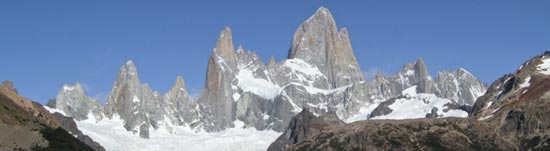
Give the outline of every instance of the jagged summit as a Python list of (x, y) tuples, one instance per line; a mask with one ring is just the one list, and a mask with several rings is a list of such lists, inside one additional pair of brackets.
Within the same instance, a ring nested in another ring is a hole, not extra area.
[(417, 73), (419, 77), (426, 78), (430, 77), (430, 74), (426, 65), (423, 59), (421, 58), (420, 58), (416, 61), (414, 69)]
[(276, 65), (276, 61), (274, 57), (275, 56), (271, 56), (269, 61), (268, 64), (268, 68), (272, 68)]
[(16, 94), (18, 94), (18, 92), (15, 88), (14, 89), (13, 82), (9, 80), (4, 80), (6, 81), (2, 81), (1, 85), (0, 83), (0, 88), (5, 89), (9, 91), (14, 92)]
[[(91, 118), (95, 118), (95, 120), (101, 120), (103, 117), (103, 106), (96, 100), (86, 95), (84, 90), (79, 82), (76, 82), (74, 85), (66, 84), (65, 83), (57, 95), (55, 100), (51, 100), (53, 101), (48, 103), (52, 108), (56, 108), (64, 112), (66, 116), (71, 117), (77, 120), (83, 120)], [(88, 116), (93, 114), (93, 117)]]
[(317, 10), (315, 14), (299, 26), (299, 28), (295, 31), (290, 49), (288, 55), (288, 59), (300, 59), (310, 64), (317, 66), (324, 75), (327, 76), (330, 87), (334, 88), (344, 86), (356, 82), (365, 80), (359, 66), (359, 65), (353, 51), (347, 30), (345, 27), (342, 31), (338, 31), (336, 23), (332, 15), (328, 9), (322, 7)]
[[(372, 108), (382, 101), (399, 96), (403, 90), (411, 87), (426, 88), (417, 93), (427, 93), (436, 90), (434, 82), (430, 77), (425, 62), (421, 59), (407, 67), (413, 73), (404, 72), (392, 77), (384, 77), (378, 73), (375, 84), (364, 80), (363, 74), (353, 51), (347, 28), (342, 28), (339, 32), (331, 12), (322, 6), (295, 31), (288, 57), (278, 61), (272, 56), (266, 64), (254, 51), (246, 51), (240, 44), (236, 50), (232, 38), (232, 32), (229, 26), (220, 31), (214, 48), (209, 55), (204, 88), (198, 100), (190, 101), (183, 77), (178, 76), (167, 93), (161, 95), (139, 80), (136, 64), (131, 60), (122, 64), (104, 108), (100, 108), (108, 119), (119, 118), (124, 121), (124, 128), (144, 138), (149, 138), (149, 132), (155, 133), (154, 129), (165, 128), (170, 129), (175, 126), (185, 126), (198, 131), (214, 132), (236, 127), (255, 128), (259, 130), (273, 130), (283, 132), (293, 116), (304, 109), (316, 116), (327, 112), (346, 120), (362, 112), (363, 108)], [(449, 95), (457, 93), (467, 95), (461, 90), (469, 90), (468, 84), (463, 87), (453, 86), (454, 74), (450, 74), (449, 78), (443, 85), (458, 89)], [(461, 94), (456, 98), (462, 98)]]
[(224, 30), (221, 31), (219, 37), (217, 41), (216, 46), (214, 49), (215, 54), (216, 54), (223, 59), (230, 59), (228, 60), (234, 61), (235, 59), (235, 54), (233, 42), (232, 37), (232, 33), (230, 28), (229, 27), (225, 27)]
[(309, 18), (303, 23), (307, 23), (310, 22), (321, 23), (316, 25), (326, 25), (329, 27), (336, 27), (336, 24), (332, 14), (329, 9), (326, 8), (321, 6), (322, 7), (318, 8), (316, 12)]
[(181, 76), (177, 76), (176, 81), (176, 85), (180, 87), (185, 87), (185, 83), (183, 77)]

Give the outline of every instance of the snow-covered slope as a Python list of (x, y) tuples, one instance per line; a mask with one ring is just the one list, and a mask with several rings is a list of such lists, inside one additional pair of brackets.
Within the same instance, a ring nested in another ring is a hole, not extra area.
[[(139, 138), (139, 134), (128, 131), (123, 127), (124, 121), (115, 115), (112, 119), (104, 119), (98, 122), (92, 118), (85, 120), (75, 121), (78, 127), (84, 134), (89, 136), (94, 140), (101, 144), (107, 151), (151, 151), (174, 150), (212, 151), (217, 151), (221, 149), (226, 150), (255, 151), (261, 151), (266, 150), (270, 143), (274, 141), (281, 133), (269, 130), (258, 131), (253, 128), (243, 128), (244, 123), (237, 121), (235, 122), (236, 128), (231, 128), (220, 132), (210, 133), (202, 131), (198, 132), (188, 127), (176, 126), (171, 129), (166, 129), (168, 126), (150, 130), (150, 139)], [(47, 108), (51, 112), (57, 112), (64, 114), (61, 110)]]
[(417, 86), (412, 86), (402, 91), (402, 94), (398, 97), (389, 100), (384, 102), (377, 105), (372, 105), (367, 108), (363, 108), (358, 115), (345, 121), (349, 123), (353, 122), (370, 119), (410, 119), (431, 117), (435, 117), (439, 118), (444, 117), (467, 117), (468, 113), (465, 111), (459, 109), (459, 105), (452, 101), (448, 99), (438, 97), (434, 94), (424, 93), (417, 93)]
[(468, 113), (462, 110), (456, 109), (452, 109), (446, 105), (451, 105), (453, 102), (448, 99), (440, 98), (434, 94), (420, 93), (416, 94), (416, 86), (403, 90), (403, 98), (396, 99), (394, 103), (388, 106), (392, 110), (389, 114), (377, 116), (370, 119), (405, 119), (426, 118), (426, 115), (436, 113), (435, 117), (467, 117)]

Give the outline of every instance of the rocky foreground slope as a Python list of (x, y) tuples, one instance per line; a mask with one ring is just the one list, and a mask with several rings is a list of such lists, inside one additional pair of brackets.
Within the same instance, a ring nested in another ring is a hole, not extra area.
[(516, 72), (508, 74), (497, 80), (490, 86), (488, 91), (476, 101), (471, 114), (468, 118), (413, 119), (405, 120), (375, 120), (361, 121), (349, 124), (315, 124), (319, 123), (335, 123), (333, 118), (323, 122), (315, 121), (324, 117), (314, 117), (310, 112), (302, 112), (295, 117), (287, 130), (270, 146), (269, 150), (399, 150), (550, 150), (550, 120), (549, 116), (550, 112), (550, 58), (550, 52), (546, 52), (524, 63)]
[[(43, 150), (59, 150), (84, 151), (101, 150), (102, 148), (96, 143), (95, 148), (92, 148), (78, 139), (74, 135), (77, 133), (71, 133), (64, 129), (65, 122), (61, 121), (38, 103), (29, 100), (20, 96), (11, 81), (4, 81), (0, 86), (0, 150), (34, 150), (38, 151)], [(89, 139), (87, 136), (81, 135), (80, 138), (85, 138)], [(74, 123), (71, 118), (70, 122)]]

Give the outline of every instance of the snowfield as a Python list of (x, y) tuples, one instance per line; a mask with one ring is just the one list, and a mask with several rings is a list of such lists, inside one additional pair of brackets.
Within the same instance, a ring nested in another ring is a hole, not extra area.
[(386, 115), (378, 116), (371, 119), (410, 119), (425, 118), (426, 114), (431, 113), (433, 107), (438, 108), (437, 114), (443, 117), (467, 117), (468, 113), (464, 111), (456, 109), (445, 111), (448, 107), (445, 106), (445, 104), (453, 102), (447, 99), (437, 97), (435, 94), (417, 93), (415, 88), (418, 86), (413, 86), (402, 91), (402, 95), (406, 97), (401, 99), (396, 99), (394, 103), (388, 106), (394, 111)]
[[(265, 151), (268, 147), (281, 133), (270, 130), (262, 131), (258, 131), (253, 128), (240, 128), (245, 124), (239, 121), (234, 121), (237, 128), (233, 128), (220, 132), (213, 133), (201, 132), (196, 132), (188, 127), (180, 126), (172, 126), (172, 131), (162, 127), (157, 130), (150, 129), (150, 139), (146, 139), (140, 138), (138, 133), (135, 134), (124, 129), (122, 120), (116, 116), (111, 119), (105, 118), (98, 122), (92, 117), (87, 120), (80, 121), (76, 121), (79, 130), (90, 137), (104, 147), (108, 151), (178, 151), (182, 150), (189, 151), (211, 151), (228, 150), (251, 151)], [(58, 110), (49, 108), (45, 106), (50, 112), (58, 112), (62, 114), (64, 113)]]
[(173, 132), (175, 133), (171, 133), (167, 130), (159, 127), (159, 130), (151, 130), (150, 139), (146, 139), (140, 138), (138, 134), (127, 131), (123, 128), (123, 121), (115, 118), (111, 119), (104, 119), (98, 123), (93, 120), (76, 121), (77, 126), (84, 134), (89, 136), (109, 151), (170, 151), (182, 150), (197, 151), (210, 151), (229, 150), (252, 151), (264, 151), (281, 133), (273, 131), (258, 131), (252, 128), (245, 129), (241, 128), (233, 128), (217, 133), (195, 132), (187, 127), (174, 127)]

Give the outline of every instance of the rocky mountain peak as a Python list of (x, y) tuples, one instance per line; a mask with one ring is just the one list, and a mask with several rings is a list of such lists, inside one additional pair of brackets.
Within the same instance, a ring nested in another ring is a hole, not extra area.
[(118, 80), (118, 78), (128, 80), (135, 81), (139, 82), (139, 80), (137, 68), (133, 61), (132, 60), (128, 60), (119, 70), (119, 73), (117, 77)]
[(177, 93), (181, 93), (181, 92), (185, 93), (185, 97), (187, 97), (187, 92), (185, 87), (185, 83), (183, 77), (181, 76), (177, 76), (176, 80), (170, 91), (169, 90), (168, 95), (176, 95)]
[(97, 120), (101, 120), (103, 117), (103, 106), (96, 100), (87, 96), (86, 95), (80, 83), (76, 82), (74, 85), (64, 84), (63, 86), (57, 95), (55, 101), (47, 104), (54, 105), (49, 107), (56, 108), (66, 113), (66, 116), (71, 117), (77, 120), (84, 120), (89, 118), (89, 113), (91, 113)]
[(70, 84), (65, 83), (62, 88), (61, 91), (70, 92), (82, 93), (83, 95), (84, 91), (84, 90), (79, 82), (76, 82), (73, 86), (69, 85)]
[(415, 72), (419, 78), (429, 78), (430, 76), (430, 74), (424, 61), (422, 58), (419, 58), (415, 63), (414, 68)]
[(303, 23), (300, 26), (296, 31), (293, 38), (292, 46), (290, 50), (288, 55), (288, 59), (299, 58), (310, 63), (317, 64), (322, 64), (326, 62), (326, 58), (322, 58), (316, 59), (314, 54), (309, 52), (313, 51), (319, 53), (318, 55), (322, 56), (326, 56), (326, 46), (321, 44), (327, 43), (324, 41), (332, 41), (337, 35), (337, 29), (336, 24), (329, 10), (323, 7), (322, 7), (317, 10), (315, 14), (313, 15)]
[(276, 64), (276, 62), (274, 56), (271, 56), (269, 61), (268, 64), (268, 68), (272, 69)]
[(331, 12), (327, 8), (323, 7), (320, 7), (315, 13), (314, 15), (309, 18), (306, 22), (316, 23), (315, 25), (323, 26), (331, 28), (334, 28), (334, 32), (336, 29), (336, 23)]
[(182, 76), (177, 76), (176, 80), (175, 85), (176, 86), (180, 88), (184, 88), (185, 87), (185, 83), (184, 80)]
[(227, 59), (231, 61), (234, 61), (235, 59), (235, 53), (232, 37), (232, 33), (230, 28), (228, 27), (227, 27), (222, 31), (221, 31), (217, 42), (214, 51), (219, 57), (223, 59)]
[(364, 78), (356, 58), (352, 49), (347, 29), (343, 28), (341, 32), (337, 30), (337, 26), (333, 17), (329, 10), (323, 7), (322, 7), (317, 10), (317, 12), (303, 23), (300, 26), (295, 32), (293, 38), (290, 50), (289, 49), (288, 59), (300, 59), (319, 68), (322, 73), (327, 76), (330, 87), (334, 88), (348, 85), (355, 82), (364, 80)]
[(0, 88), (10, 91), (16, 94), (18, 94), (18, 92), (14, 87), (13, 82), (9, 80), (6, 80), (2, 82), (0, 86)]

